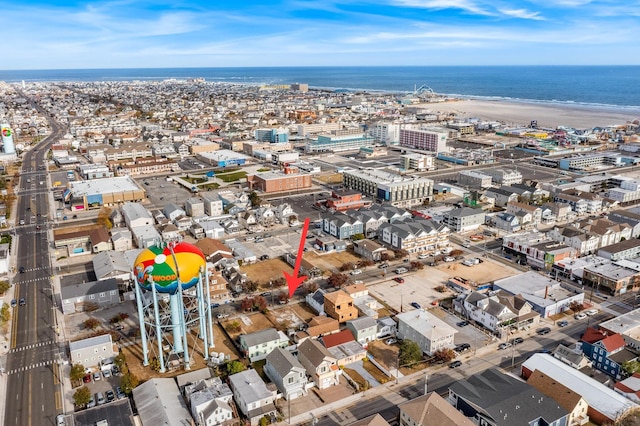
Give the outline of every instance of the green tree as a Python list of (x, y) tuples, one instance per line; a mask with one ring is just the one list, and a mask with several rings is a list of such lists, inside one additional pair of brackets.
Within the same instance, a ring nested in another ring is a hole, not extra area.
[(6, 291), (10, 288), (10, 283), (7, 281), (0, 281), (0, 295), (4, 295)]
[(359, 233), (352, 235), (352, 240), (355, 241), (357, 241), (365, 239), (365, 238), (364, 234), (360, 233)]
[(133, 374), (128, 370), (126, 374), (122, 374), (121, 379), (121, 388), (125, 394), (131, 394), (132, 390), (139, 385), (139, 379)]
[(242, 362), (235, 360), (234, 361), (230, 361), (226, 363), (226, 370), (228, 375), (232, 375), (246, 370), (245, 366)]
[(270, 424), (270, 420), (267, 416), (263, 416), (259, 421), (259, 426), (266, 426)]
[(10, 320), (11, 316), (9, 305), (5, 304), (4, 303), (1, 309), (0, 307), (0, 325), (4, 325)]
[(260, 207), (262, 201), (258, 194), (254, 191), (252, 191), (249, 195), (249, 199), (251, 203), (251, 207), (253, 208)]
[(80, 407), (84, 406), (89, 403), (92, 397), (92, 393), (87, 386), (83, 386), (76, 390), (73, 396), (73, 400), (75, 405)]
[(415, 342), (408, 339), (404, 339), (401, 344), (399, 351), (399, 365), (407, 365), (415, 363), (422, 359), (422, 351), (419, 345)]
[(636, 360), (629, 360), (631, 361), (627, 361), (622, 364), (622, 368), (630, 375), (631, 375), (637, 372), (640, 372), (640, 361)]
[(70, 377), (71, 381), (80, 381), (85, 375), (85, 367), (81, 364), (76, 363), (78, 364), (73, 364), (70, 370)]

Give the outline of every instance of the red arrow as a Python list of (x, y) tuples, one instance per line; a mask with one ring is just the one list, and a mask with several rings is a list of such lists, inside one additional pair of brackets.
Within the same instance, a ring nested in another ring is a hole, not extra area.
[(289, 290), (289, 297), (292, 297), (294, 293), (299, 286), (308, 276), (298, 276), (301, 262), (303, 254), (304, 246), (309, 225), (311, 219), (306, 218), (302, 229), (300, 241), (295, 264), (293, 274), (290, 274), (285, 271), (283, 273), (287, 282)]

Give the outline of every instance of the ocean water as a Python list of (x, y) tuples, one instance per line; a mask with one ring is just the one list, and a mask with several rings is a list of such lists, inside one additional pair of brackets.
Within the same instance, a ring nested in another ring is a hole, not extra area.
[(33, 70), (0, 70), (0, 81), (14, 82), (51, 81), (111, 81), (180, 79), (200, 77), (212, 82), (225, 82), (251, 84), (274, 84), (307, 83), (310, 87), (337, 90), (360, 90), (411, 93), (417, 88), (425, 86), (440, 94), (486, 99), (505, 99), (532, 102), (570, 104), (621, 109), (640, 109), (640, 66), (466, 66), (408, 67), (391, 66), (387, 67), (286, 67), (121, 69)]

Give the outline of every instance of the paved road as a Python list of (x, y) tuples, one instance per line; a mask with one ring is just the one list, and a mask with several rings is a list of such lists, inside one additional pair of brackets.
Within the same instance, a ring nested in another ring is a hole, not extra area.
[(63, 408), (62, 392), (56, 360), (59, 348), (56, 342), (55, 320), (52, 300), (51, 273), (48, 249), (46, 214), (48, 210), (48, 197), (46, 171), (43, 166), (48, 148), (52, 142), (62, 135), (63, 128), (52, 122), (52, 133), (34, 149), (24, 154), (17, 203), (17, 221), (24, 220), (24, 225), (16, 227), (16, 265), (19, 270), (24, 267), (24, 273), (19, 273), (14, 276), (15, 298), (25, 298), (26, 305), (14, 308), (10, 347), (6, 365), (7, 381), (5, 424), (18, 426), (55, 424), (55, 417)]

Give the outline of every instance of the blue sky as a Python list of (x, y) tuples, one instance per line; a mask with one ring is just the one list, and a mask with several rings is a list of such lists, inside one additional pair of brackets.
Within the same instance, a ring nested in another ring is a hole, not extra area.
[(365, 65), (493, 65), (640, 64), (640, 0), (541, 0), (519, 1), (487, 0), (291, 0), (275, 1), (229, 0), (148, 2), (135, 0), (96, 2), (57, 1), (0, 1), (0, 38), (5, 59), (0, 68), (7, 69), (278, 66)]

